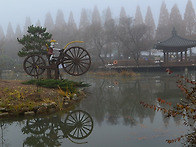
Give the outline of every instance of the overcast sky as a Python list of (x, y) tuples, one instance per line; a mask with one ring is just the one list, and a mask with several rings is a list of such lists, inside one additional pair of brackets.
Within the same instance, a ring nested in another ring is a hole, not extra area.
[[(97, 6), (100, 12), (101, 13), (109, 7), (111, 9), (113, 17), (116, 18), (119, 16), (120, 10), (122, 6), (124, 7), (126, 11), (128, 16), (134, 16), (135, 14), (136, 8), (139, 4), (144, 18), (148, 6), (150, 6), (155, 20), (157, 22), (159, 15), (161, 5), (163, 1), (165, 1), (166, 4), (169, 11), (170, 11), (172, 6), (176, 3), (181, 12), (181, 14), (184, 14), (185, 8), (188, 0), (2, 0), (0, 4), (1, 6), (0, 12), (1, 16), (1, 22), (0, 24), (6, 32), (8, 23), (11, 22), (14, 32), (17, 25), (18, 24), (22, 27), (24, 26), (26, 17), (30, 17), (32, 22), (32, 23), (36, 23), (38, 19), (39, 20), (41, 21), (41, 25), (43, 25), (45, 18), (47, 12), (50, 12), (53, 17), (55, 22), (57, 10), (60, 9), (64, 12), (65, 20), (67, 20), (69, 16), (70, 11), (72, 11), (74, 15), (75, 22), (79, 21), (81, 10), (83, 8), (85, 8), (91, 11), (93, 10), (94, 6)], [(196, 0), (192, 0), (193, 6), (195, 6), (196, 8)]]

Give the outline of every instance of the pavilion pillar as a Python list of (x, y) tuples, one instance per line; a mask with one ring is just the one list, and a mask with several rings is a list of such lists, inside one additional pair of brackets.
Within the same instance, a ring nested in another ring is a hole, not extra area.
[(183, 52), (181, 52), (181, 62), (183, 62)]
[(166, 53), (164, 51), (164, 64), (166, 61)]
[(187, 62), (187, 49), (185, 52), (185, 62)]
[(179, 58), (178, 52), (176, 52), (176, 62), (178, 62)]
[(167, 64), (169, 61), (169, 53), (167, 51), (166, 58), (167, 62), (166, 60)]

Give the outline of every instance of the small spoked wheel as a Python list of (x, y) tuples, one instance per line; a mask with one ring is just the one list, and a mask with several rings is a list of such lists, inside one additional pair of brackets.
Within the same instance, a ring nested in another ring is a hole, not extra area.
[(46, 123), (45, 123), (43, 118), (34, 118), (36, 119), (28, 120), (27, 119), (27, 123), (26, 126), (28, 131), (34, 134), (42, 134), (47, 130), (47, 126)]
[(46, 66), (45, 60), (43, 59), (44, 58), (38, 55), (29, 55), (31, 56), (27, 56), (24, 61), (23, 66), (24, 69), (27, 74), (31, 76), (38, 76), (44, 73), (45, 69), (44, 67)]
[(65, 51), (64, 57), (62, 63), (62, 65), (65, 71), (69, 74), (74, 76), (78, 76), (83, 74), (87, 72), (89, 70), (91, 63), (91, 59), (89, 54), (84, 48), (80, 47), (72, 47), (66, 50)]
[(74, 129), (71, 129), (69, 134), (68, 134), (71, 138), (76, 139), (83, 139), (89, 136), (91, 133), (93, 129), (93, 120), (91, 116), (86, 112), (81, 110), (77, 110), (72, 112), (66, 117), (65, 122), (68, 127), (72, 128)]

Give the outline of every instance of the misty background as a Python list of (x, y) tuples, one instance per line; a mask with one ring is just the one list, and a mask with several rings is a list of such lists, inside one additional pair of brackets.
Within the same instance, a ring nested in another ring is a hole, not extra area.
[[(145, 51), (149, 53), (147, 58), (151, 59), (153, 45), (158, 41), (162, 41), (171, 36), (171, 32), (174, 26), (179, 35), (191, 39), (196, 39), (195, 11), (196, 1), (186, 0), (147, 0), (123, 0), (119, 1), (115, 0), (99, 1), (84, 0), (78, 1), (59, 0), (55, 1), (48, 1), (44, 0), (40, 1), (36, 0), (35, 1), (23, 0), (18, 1), (10, 0), (1, 2), (2, 7), (0, 11), (1, 12), (0, 35), (0, 69), (7, 69), (22, 70), (23, 58), (18, 57), (17, 53), (23, 47), (17, 42), (17, 38), (22, 38), (23, 35), (27, 33), (28, 26), (32, 25), (46, 27), (48, 32), (52, 34), (54, 39), (59, 43), (59, 47), (63, 48), (65, 44), (70, 41), (77, 40), (85, 41), (84, 47), (89, 51), (92, 58), (92, 69), (105, 64), (114, 60), (133, 60), (138, 64), (143, 58), (141, 52)], [(192, 54), (191, 49), (189, 54)]]

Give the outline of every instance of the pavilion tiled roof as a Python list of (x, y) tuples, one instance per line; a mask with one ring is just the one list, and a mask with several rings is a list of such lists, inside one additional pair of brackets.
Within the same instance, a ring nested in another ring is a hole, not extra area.
[(155, 48), (158, 49), (168, 50), (179, 49), (185, 49), (189, 48), (194, 47), (196, 46), (196, 40), (191, 40), (180, 37), (182, 36), (177, 35), (177, 31), (176, 33), (175, 27), (172, 32), (172, 36), (168, 39), (164, 41), (160, 42), (159, 41), (156, 45), (155, 43)]

